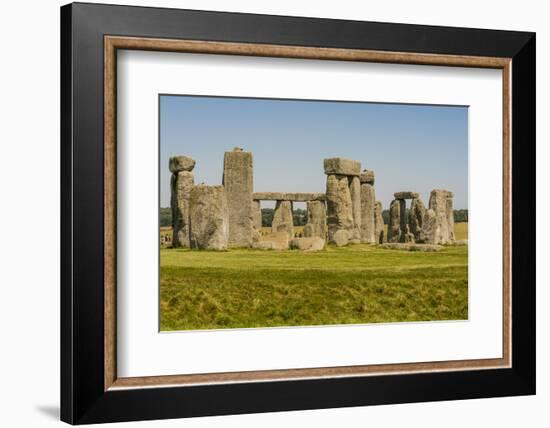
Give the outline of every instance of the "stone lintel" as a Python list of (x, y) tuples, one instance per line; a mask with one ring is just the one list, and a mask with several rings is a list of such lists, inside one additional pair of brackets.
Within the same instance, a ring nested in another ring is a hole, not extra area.
[(324, 171), (326, 175), (331, 175), (333, 174), (338, 175), (355, 176), (359, 176), (361, 172), (361, 163), (358, 161), (337, 157), (331, 158), (324, 159)]
[(419, 197), (419, 193), (410, 191), (401, 191), (403, 192), (398, 192), (394, 193), (394, 198), (397, 199), (418, 199)]
[(304, 202), (317, 200), (322, 201), (326, 200), (326, 196), (325, 193), (298, 193), (276, 192), (254, 192), (253, 195), (253, 200), (268, 200), (283, 201)]

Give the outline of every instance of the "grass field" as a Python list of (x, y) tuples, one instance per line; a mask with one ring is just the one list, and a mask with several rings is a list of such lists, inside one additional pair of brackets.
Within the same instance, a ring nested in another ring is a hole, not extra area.
[[(223, 252), (176, 249), (161, 249), (160, 259), (161, 265), (161, 330), (207, 329), (386, 322), (467, 319), (468, 291), (467, 275), (468, 255), (467, 246), (447, 247), (439, 252), (407, 252), (383, 249), (365, 244), (339, 248), (331, 246), (321, 252), (273, 251), (242, 249)], [(457, 224), (456, 239), (466, 239), (467, 225)]]

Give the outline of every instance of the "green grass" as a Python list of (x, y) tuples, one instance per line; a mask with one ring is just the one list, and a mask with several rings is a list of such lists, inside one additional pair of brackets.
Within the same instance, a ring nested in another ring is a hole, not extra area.
[(293, 251), (267, 251), (246, 249), (223, 252), (171, 249), (161, 249), (161, 330), (211, 329), (336, 324), (467, 319), (468, 290), (467, 277), (467, 246), (448, 247), (441, 251), (433, 253), (393, 251), (365, 245), (354, 245), (340, 248), (329, 246), (326, 250), (312, 253)]

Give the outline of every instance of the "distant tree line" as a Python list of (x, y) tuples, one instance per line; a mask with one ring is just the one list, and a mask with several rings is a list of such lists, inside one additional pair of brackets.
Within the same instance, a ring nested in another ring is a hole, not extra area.
[[(293, 221), (295, 226), (302, 226), (307, 224), (307, 210), (303, 209), (295, 209), (293, 212)], [(271, 227), (273, 218), (274, 210), (273, 208), (261, 208), (262, 218), (262, 227)], [(164, 208), (160, 208), (160, 226), (163, 227), (171, 226), (171, 210), (168, 206)], [(458, 223), (461, 222), (468, 222), (468, 209), (461, 209), (459, 210), (454, 210), (454, 221)], [(389, 210), (382, 210), (382, 216), (385, 224), (389, 224)], [(408, 217), (408, 209), (406, 209), (406, 214)]]
[[(459, 210), (453, 210), (454, 217), (454, 221), (457, 223), (464, 222), (468, 222), (468, 210), (466, 209), (461, 209)], [(389, 224), (389, 210), (383, 210), (382, 212), (382, 216), (385, 224)], [(409, 210), (407, 207), (406, 212), (406, 213), (407, 218), (409, 214)]]
[(163, 227), (167, 227), (172, 225), (172, 219), (171, 208), (167, 207), (163, 208), (160, 208), (160, 226)]

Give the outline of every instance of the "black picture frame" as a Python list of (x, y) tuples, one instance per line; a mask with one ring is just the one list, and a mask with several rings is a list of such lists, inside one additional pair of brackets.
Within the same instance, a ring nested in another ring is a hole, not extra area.
[[(275, 16), (76, 3), (61, 7), (61, 420), (73, 424), (78, 424), (340, 407), (535, 394), (535, 164), (535, 33)], [(512, 58), (512, 206), (521, 207), (512, 211), (512, 367), (507, 369), (457, 371), (356, 377), (119, 390), (104, 391), (104, 242), (104, 153), (103, 149), (104, 127), (104, 35), (358, 49), (436, 54), (502, 57)]]

